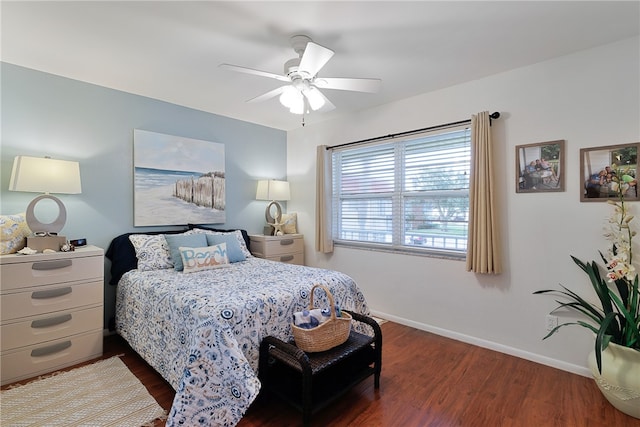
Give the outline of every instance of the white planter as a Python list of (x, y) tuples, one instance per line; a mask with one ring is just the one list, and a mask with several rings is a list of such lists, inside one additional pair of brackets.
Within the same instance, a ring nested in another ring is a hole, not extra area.
[(602, 375), (598, 371), (595, 356), (595, 349), (590, 352), (588, 359), (588, 365), (600, 390), (609, 402), (615, 407), (626, 414), (640, 419), (640, 351), (612, 343), (602, 352)]

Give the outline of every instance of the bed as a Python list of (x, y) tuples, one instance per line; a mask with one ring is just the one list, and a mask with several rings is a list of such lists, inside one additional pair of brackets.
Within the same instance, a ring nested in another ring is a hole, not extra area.
[[(321, 283), (328, 287), (339, 307), (363, 314), (370, 314), (365, 298), (353, 279), (341, 272), (271, 261), (251, 256), (247, 232), (240, 230), (219, 230), (194, 227), (185, 232), (139, 234), (127, 233), (115, 238), (106, 253), (111, 262), (112, 284), (117, 285), (115, 329), (131, 346), (142, 357), (167, 380), (177, 392), (168, 416), (167, 426), (188, 425), (211, 425), (232, 426), (238, 423), (261, 389), (258, 377), (259, 346), (263, 337), (274, 336), (286, 341), (291, 338), (291, 321), (294, 313), (308, 307), (312, 284)], [(208, 238), (226, 239), (231, 262), (205, 270), (189, 272), (187, 264), (178, 272), (170, 260), (176, 244), (166, 245), (169, 240), (189, 239), (195, 233)], [(328, 306), (326, 295), (317, 290), (314, 296), (315, 305)], [(132, 241), (132, 234), (137, 240), (137, 247)], [(140, 242), (148, 243), (146, 249)]]

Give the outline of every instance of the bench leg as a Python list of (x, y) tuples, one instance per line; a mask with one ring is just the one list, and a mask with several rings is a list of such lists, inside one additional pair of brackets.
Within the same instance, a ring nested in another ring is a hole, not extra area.
[(303, 426), (306, 427), (310, 426), (312, 411), (312, 375), (305, 375), (303, 372), (302, 385), (302, 402), (303, 422)]

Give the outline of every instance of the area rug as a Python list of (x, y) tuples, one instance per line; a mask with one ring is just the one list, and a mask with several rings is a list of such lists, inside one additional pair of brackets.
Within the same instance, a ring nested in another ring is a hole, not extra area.
[(118, 356), (65, 372), (61, 372), (17, 387), (2, 391), (0, 395), (0, 423), (3, 427), (16, 426), (89, 426), (93, 427), (120, 426), (126, 427), (152, 425), (153, 420), (164, 416), (165, 412), (148, 392), (141, 382), (133, 375)]
[(372, 316), (373, 319), (380, 325), (381, 325), (387, 322), (387, 320), (385, 319), (374, 316)]

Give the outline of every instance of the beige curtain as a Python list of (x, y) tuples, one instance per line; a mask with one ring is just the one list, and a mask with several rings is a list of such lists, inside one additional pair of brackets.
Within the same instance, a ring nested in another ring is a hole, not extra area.
[(468, 241), (466, 265), (467, 271), (485, 274), (498, 274), (502, 273), (501, 253), (498, 228), (495, 181), (494, 172), (495, 168), (493, 154), (489, 112), (482, 112), (472, 116), (471, 125), (471, 162)]
[(316, 184), (316, 251), (323, 253), (329, 253), (333, 252), (333, 242), (331, 212), (332, 181), (331, 172), (332, 167), (331, 160), (331, 154), (326, 145), (317, 146)]

